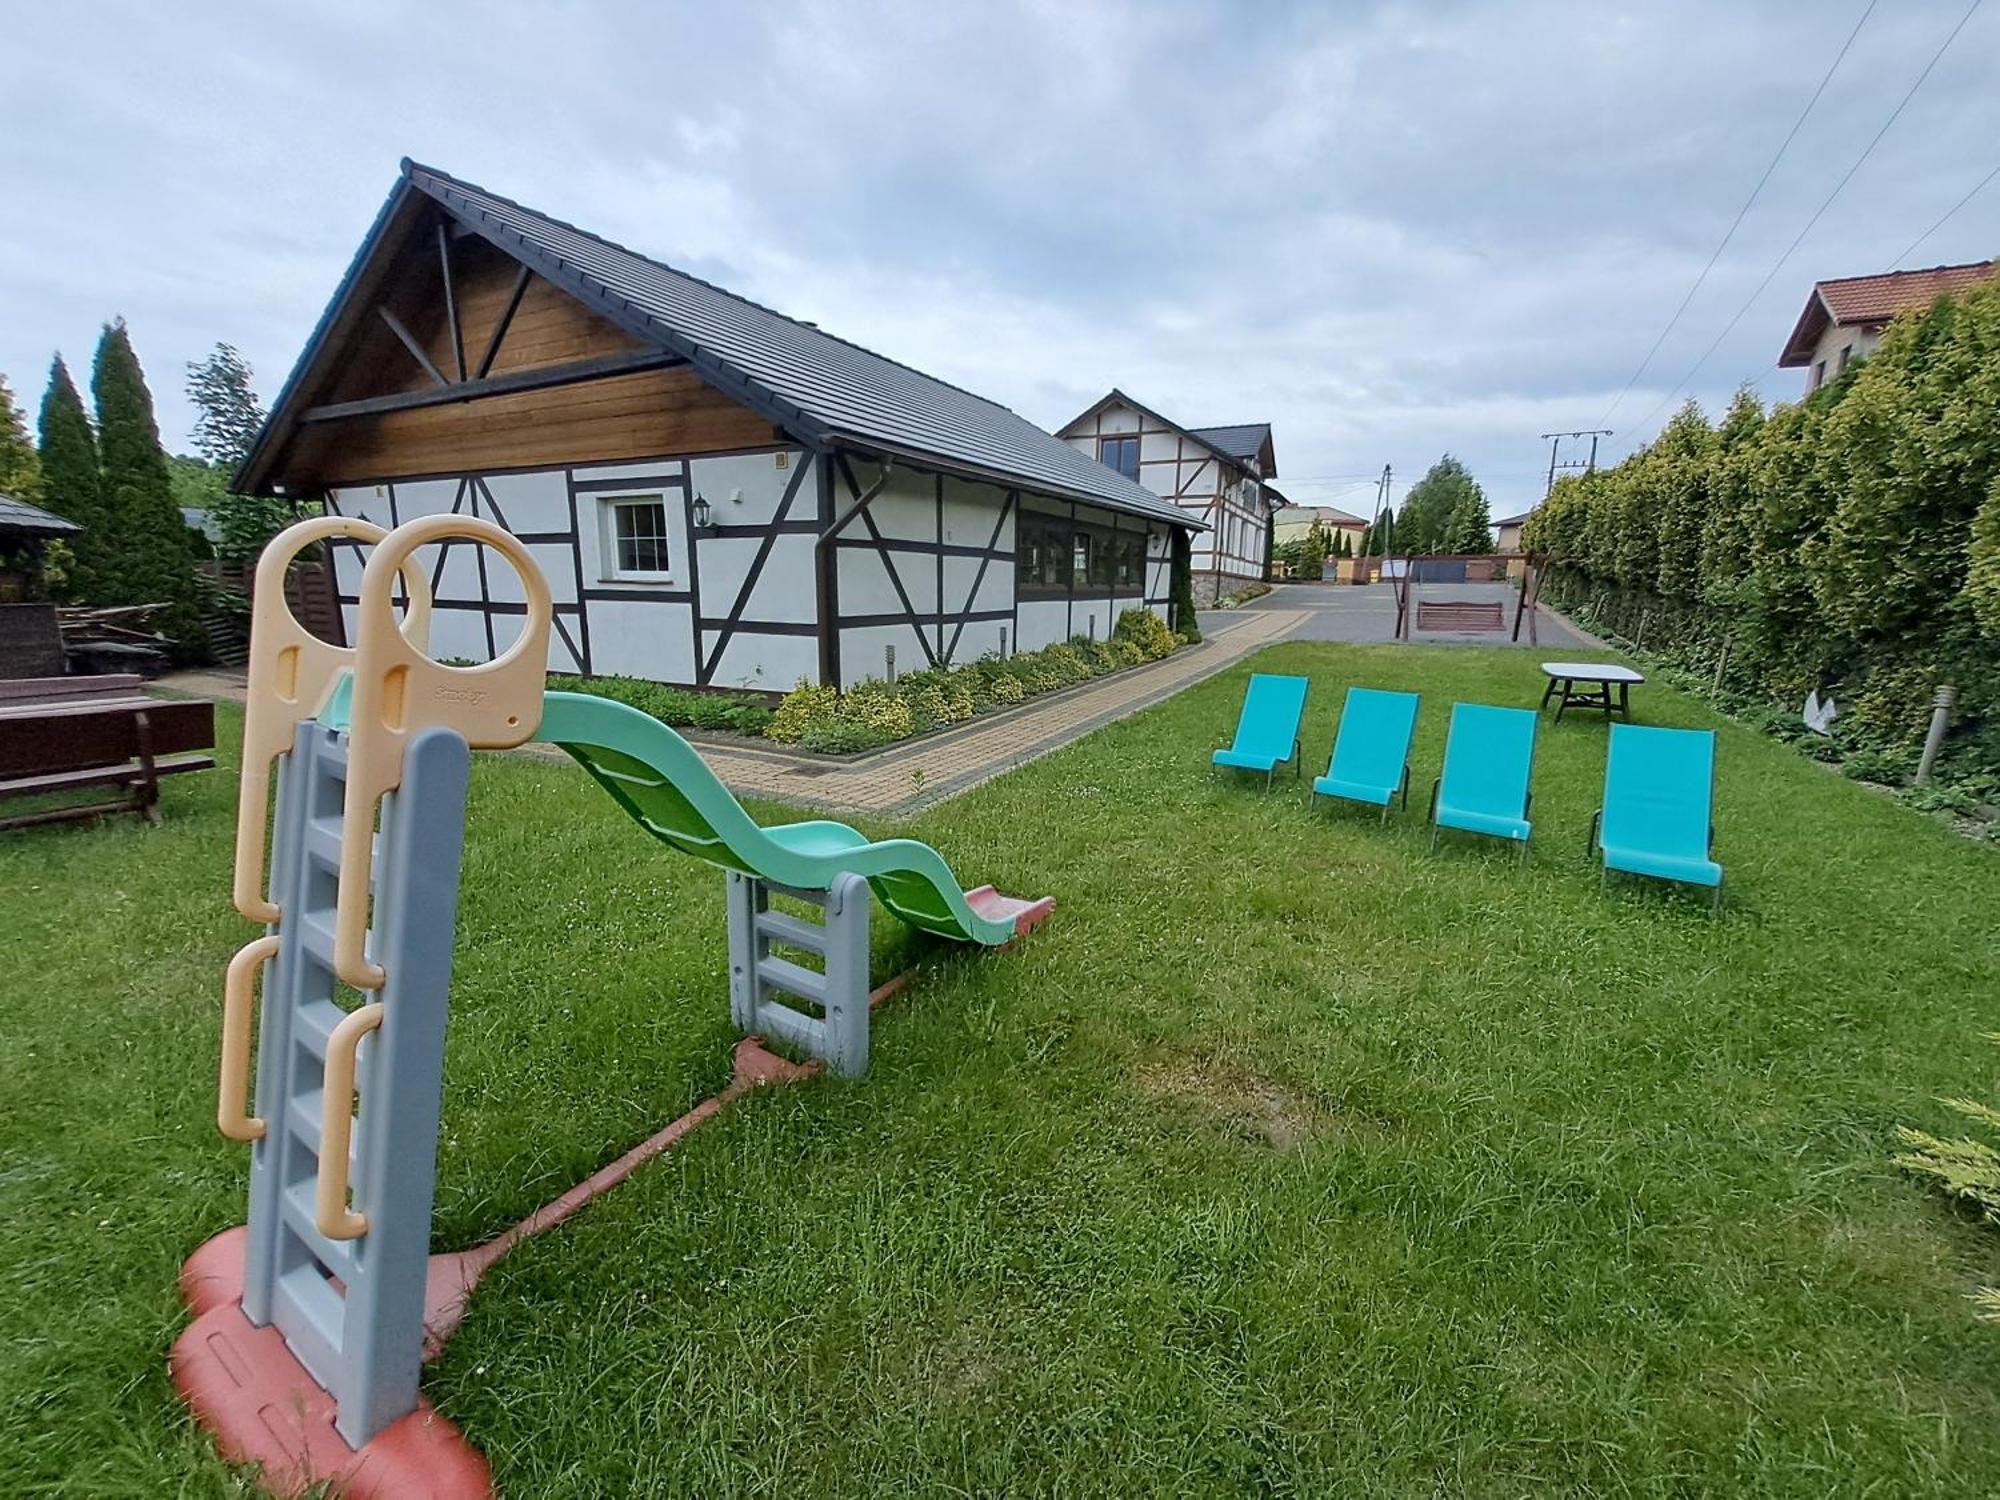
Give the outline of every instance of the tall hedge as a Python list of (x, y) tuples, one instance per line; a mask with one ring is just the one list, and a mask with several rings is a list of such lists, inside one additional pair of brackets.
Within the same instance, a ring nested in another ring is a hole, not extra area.
[(1909, 746), (1922, 737), (1935, 684), (1951, 680), (1960, 694), (1958, 749), (1982, 772), (2000, 772), (2000, 283), (1893, 322), (1878, 351), (1804, 399), (1766, 413), (1746, 388), (1714, 429), (1690, 402), (1650, 445), (1613, 468), (1562, 481), (1526, 527), (1526, 545), (1550, 558), (1546, 586), (1551, 598), (1628, 637), (1644, 619), (1649, 647), (1699, 666), (1716, 663), (1728, 641), (1730, 685), (1793, 706), (1813, 687), (1837, 696), (1848, 734), (1882, 745)]

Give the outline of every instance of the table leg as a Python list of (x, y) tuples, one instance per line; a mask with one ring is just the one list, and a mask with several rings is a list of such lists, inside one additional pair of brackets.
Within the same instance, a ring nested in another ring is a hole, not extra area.
[(1561, 680), (1562, 693), (1558, 703), (1558, 709), (1555, 722), (1560, 723), (1563, 713), (1570, 704), (1572, 684), (1567, 680)]
[(1620, 711), (1629, 723), (1630, 718), (1629, 699), (1629, 683), (1621, 682), (1619, 686)]
[(1545, 690), (1544, 696), (1539, 707), (1545, 710), (1556, 690), (1558, 683), (1558, 679), (1551, 677)]

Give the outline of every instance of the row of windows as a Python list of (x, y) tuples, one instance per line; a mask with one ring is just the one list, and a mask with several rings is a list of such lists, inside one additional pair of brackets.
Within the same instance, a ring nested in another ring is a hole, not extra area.
[(1113, 531), (1043, 515), (1023, 513), (1017, 527), (1017, 588), (1022, 595), (1066, 593), (1073, 587), (1090, 587), (1143, 592), (1145, 565), (1145, 539), (1142, 533)]
[[(1042, 515), (1023, 514), (1019, 521), (1017, 580), (1021, 593), (1065, 593), (1072, 587), (1092, 587), (1143, 592), (1145, 570), (1145, 536), (1135, 532), (1119, 532)], [(606, 581), (668, 582), (670, 565), (665, 501), (661, 495), (608, 497), (601, 502), (602, 576)]]

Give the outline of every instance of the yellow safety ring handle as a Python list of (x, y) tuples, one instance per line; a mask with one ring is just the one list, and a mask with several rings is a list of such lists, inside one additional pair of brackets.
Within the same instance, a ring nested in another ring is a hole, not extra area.
[[(401, 784), (404, 749), (412, 733), (436, 725), (456, 730), (472, 748), (510, 748), (531, 739), (542, 717), (553, 604), (547, 580), (524, 544), (500, 525), (469, 515), (434, 515), (406, 522), (376, 545), (363, 572), (359, 602), (333, 958), (337, 975), (347, 984), (367, 992), (383, 987), (385, 972), (365, 956), (375, 814), (380, 797)], [(471, 667), (448, 667), (428, 657), (397, 628), (393, 613), (393, 587), (399, 571), (418, 547), (448, 540), (467, 540), (493, 548), (510, 562), (520, 578), (525, 602), (524, 623), (518, 640), (498, 659)]]
[(235, 954), (226, 970), (217, 1124), (224, 1137), (237, 1142), (253, 1142), (266, 1135), (265, 1121), (248, 1113), (251, 1025), (256, 974), (278, 953), (279, 941), (274, 935), (254, 940)]
[[(326, 539), (341, 537), (378, 544), (387, 533), (379, 525), (358, 517), (324, 516), (297, 522), (269, 541), (259, 558), (252, 593), (252, 616), (232, 887), (232, 902), (247, 919), (268, 924), (280, 920), (280, 905), (268, 899), (263, 886), (270, 774), (277, 756), (291, 749), (296, 723), (317, 714), (333, 681), (354, 659), (354, 651), (315, 638), (293, 615), (283, 589), (291, 563), (304, 548)], [(419, 645), (427, 642), (432, 609), (430, 589), (420, 570), (410, 566), (402, 571), (409, 601), (400, 630)]]
[(329, 1038), (323, 1076), (323, 1111), (315, 1207), (316, 1228), (330, 1240), (352, 1240), (367, 1233), (367, 1215), (347, 1208), (357, 1057), (361, 1038), (381, 1025), (385, 1007), (381, 1002), (372, 1002), (353, 1011), (335, 1026)]

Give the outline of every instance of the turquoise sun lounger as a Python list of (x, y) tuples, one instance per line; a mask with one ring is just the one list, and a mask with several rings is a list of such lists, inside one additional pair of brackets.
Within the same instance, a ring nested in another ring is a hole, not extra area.
[(1392, 800), (1400, 793), (1407, 807), (1410, 750), (1419, 703), (1419, 694), (1350, 687), (1347, 692), (1328, 771), (1312, 783), (1313, 793), (1381, 807), (1384, 822)]
[(1449, 828), (1516, 842), (1525, 857), (1530, 834), (1531, 776), (1539, 715), (1527, 709), (1460, 703), (1453, 706), (1442, 772), (1432, 791), (1433, 851), (1441, 829)]
[(1300, 727), (1309, 680), (1303, 677), (1259, 673), (1251, 676), (1232, 746), (1214, 751), (1211, 766), (1227, 766), (1265, 773), (1269, 784), (1276, 767), (1288, 761), (1294, 762), (1295, 775), (1299, 774)]
[(1603, 806), (1592, 822), (1592, 844), (1602, 854), (1603, 874), (1616, 871), (1712, 888), (1719, 907), (1723, 870), (1712, 858), (1715, 732), (1615, 724), (1611, 726)]

